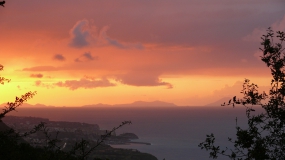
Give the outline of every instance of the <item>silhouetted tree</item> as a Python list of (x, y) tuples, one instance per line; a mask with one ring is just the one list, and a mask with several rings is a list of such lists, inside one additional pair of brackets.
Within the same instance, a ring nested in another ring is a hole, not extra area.
[[(241, 128), (236, 124), (236, 139), (228, 138), (228, 140), (233, 144), (232, 148), (221, 149), (220, 146), (215, 145), (215, 138), (213, 134), (207, 135), (206, 140), (198, 145), (201, 148), (210, 151), (210, 158), (216, 159), (220, 155), (226, 156), (234, 160), (249, 160), (253, 159), (260, 160), (266, 159), (277, 160), (285, 160), (285, 104), (284, 100), (285, 92), (285, 53), (282, 44), (285, 40), (284, 32), (278, 31), (275, 38), (274, 33), (270, 27), (265, 35), (261, 36), (262, 42), (261, 41), (262, 48), (259, 49), (263, 52), (263, 54), (260, 59), (270, 68), (272, 76), (271, 87), (268, 94), (264, 92), (260, 93), (256, 84), (252, 83), (247, 79), (245, 79), (241, 93), (243, 93), (244, 97), (240, 99), (234, 97), (229, 101), (228, 105), (242, 104), (246, 108), (247, 128)], [(263, 112), (259, 113), (256, 113), (254, 108), (257, 106), (261, 106)], [(273, 42), (277, 39), (278, 43)], [(268, 102), (264, 102), (263, 100), (268, 100)]]

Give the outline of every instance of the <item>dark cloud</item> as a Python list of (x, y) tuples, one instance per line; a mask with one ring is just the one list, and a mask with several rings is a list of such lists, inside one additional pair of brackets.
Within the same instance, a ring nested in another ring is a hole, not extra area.
[(115, 86), (115, 84), (110, 82), (109, 80), (105, 78), (99, 80), (93, 79), (83, 78), (79, 80), (67, 80), (64, 82), (60, 82), (62, 81), (53, 84), (54, 86), (63, 87), (69, 88), (71, 90), (75, 90), (80, 88), (89, 89), (100, 87), (106, 87)]
[(69, 45), (73, 47), (80, 48), (88, 46), (90, 43), (88, 42), (88, 38), (92, 37), (91, 36), (90, 32), (87, 30), (85, 30), (88, 26), (89, 25), (87, 20), (84, 20), (77, 22), (74, 27), (73, 27), (71, 31), (72, 37), (71, 41)]
[(34, 67), (26, 68), (22, 69), (22, 71), (53, 71), (60, 70), (58, 68), (51, 66), (38, 66)]
[[(78, 2), (70, 3), (70, 7), (66, 7), (64, 11), (59, 9), (67, 3), (60, 2), (55, 6), (47, 2), (50, 5), (44, 5), (35, 1), (32, 2), (38, 4), (30, 9), (50, 7), (52, 8), (56, 7), (55, 12), (51, 13), (47, 17), (43, 11), (42, 16), (37, 14), (26, 16), (25, 18), (16, 16), (5, 16), (1, 23), (8, 23), (7, 27), (13, 27), (6, 30), (7, 38), (12, 36), (7, 32), (12, 33), (23, 29), (29, 33), (49, 33), (45, 36), (53, 36), (60, 33), (62, 39), (65, 37), (66, 29), (71, 29), (72, 25), (70, 44), (76, 47), (91, 45), (91, 47), (104, 46), (113, 46), (124, 49), (135, 43), (144, 43), (148, 50), (135, 55), (144, 55), (144, 57), (136, 62), (136, 56), (120, 55), (109, 56), (111, 53), (104, 55), (99, 55), (101, 60), (106, 59), (104, 56), (108, 54), (110, 60), (100, 64), (93, 63), (66, 66), (71, 70), (76, 69), (84, 70), (86, 68), (95, 70), (101, 67), (105, 70), (113, 73), (119, 70), (127, 71), (137, 66), (149, 66), (150, 61), (155, 61), (151, 67), (166, 74), (207, 75), (243, 75), (260, 74), (265, 75), (265, 72), (256, 70), (261, 67), (266, 66), (261, 61), (256, 59), (253, 55), (260, 46), (260, 43), (252, 40), (260, 41), (261, 34), (267, 33), (263, 30), (275, 23), (285, 24), (282, 20), (284, 16), (284, 3), (282, 0), (274, 1), (266, 1), (254, 0), (250, 2), (246, 1), (228, 1), (224, 0), (210, 1), (205, 2), (196, 0), (195, 4), (192, 0), (179, 1), (147, 2), (134, 1), (130, 3), (124, 3), (113, 1), (116, 5), (110, 8), (108, 2), (102, 1), (90, 1), (82, 3)], [(18, 15), (26, 8), (16, 2), (13, 6), (21, 9), (12, 11)], [(97, 28), (93, 25), (91, 21), (77, 19), (81, 17), (93, 18)], [(26, 20), (40, 22), (32, 26), (27, 23), (22, 23), (23, 20), (28, 21)], [(154, 55), (152, 59), (147, 59), (148, 53)], [(50, 30), (54, 24), (58, 24), (54, 30)], [(110, 29), (104, 29), (105, 25), (110, 25)], [(243, 64), (240, 62), (246, 60), (249, 62)], [(82, 10), (88, 10), (88, 12), (82, 12)], [(121, 62), (119, 59), (127, 60)], [(77, 20), (80, 21), (74, 25)], [(77, 10), (72, 6), (76, 6)], [(56, 14), (58, 18), (54, 18)], [(189, 51), (183, 49), (189, 49)]]
[(42, 78), (43, 76), (43, 74), (31, 74), (30, 77), (35, 78)]
[(65, 61), (66, 59), (63, 55), (59, 54), (57, 54), (53, 56), (53, 59), (56, 60), (61, 61)]
[[(39, 9), (55, 10), (51, 13), (44, 12), (31, 15), (22, 15), (26, 18), (13, 16), (2, 17), (7, 21), (0, 20), (4, 23), (12, 24), (6, 26), (18, 29), (31, 29), (51, 30), (54, 24), (60, 24), (56, 27), (57, 31), (52, 31), (52, 34), (64, 34), (67, 26), (77, 21), (79, 17), (93, 18), (100, 27), (108, 24), (115, 29), (107, 33), (109, 36), (116, 39), (120, 42), (124, 42), (128, 43), (139, 42), (146, 44), (151, 43), (169, 45), (195, 45), (199, 44), (204, 45), (208, 45), (214, 42), (224, 43), (229, 41), (238, 39), (246, 35), (256, 27), (267, 27), (275, 21), (278, 20), (284, 16), (284, 0), (268, 1), (253, 0), (249, 2), (244, 0), (235, 2), (226, 0), (204, 1), (199, 0), (157, 1), (142, 2), (136, 1), (129, 3), (125, 3), (112, 1), (113, 7), (109, 6), (109, 2), (101, 1), (92, 1), (83, 3), (75, 1), (67, 5), (65, 2), (57, 2), (57, 6), (50, 2), (43, 4), (35, 0), (31, 0), (28, 4), (32, 4), (30, 9), (35, 11), (35, 7)], [(91, 33), (78, 24), (73, 28), (71, 33), (73, 37), (71, 44), (75, 46), (85, 46), (90, 42), (86, 39)], [(26, 2), (11, 2), (10, 6), (17, 9), (9, 14), (20, 14), (27, 9)], [(32, 26), (27, 23), (23, 23), (23, 19), (31, 21), (37, 21), (38, 23)], [(76, 5), (76, 10), (73, 9)]]
[(86, 52), (79, 57), (75, 59), (75, 62), (85, 62), (89, 61), (98, 60), (98, 56), (92, 56), (90, 52)]
[(172, 84), (167, 82), (162, 81), (162, 79), (160, 79), (158, 74), (154, 73), (146, 72), (132, 72), (124, 75), (117, 76), (117, 78), (116, 80), (124, 84), (135, 86), (166, 86), (168, 90), (169, 89), (173, 88)]

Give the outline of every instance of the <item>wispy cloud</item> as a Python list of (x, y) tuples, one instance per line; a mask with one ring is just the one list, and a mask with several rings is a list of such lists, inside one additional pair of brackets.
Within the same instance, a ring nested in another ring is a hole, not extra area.
[(85, 62), (90, 61), (97, 60), (100, 58), (97, 56), (91, 56), (93, 55), (89, 52), (86, 52), (79, 57), (74, 60), (76, 62)]
[(22, 71), (54, 71), (58, 70), (58, 68), (51, 66), (37, 66), (33, 67), (27, 68), (22, 69)]
[(50, 88), (54, 88), (54, 85), (53, 85), (49, 83), (44, 83), (40, 80), (38, 80), (34, 82), (34, 86), (40, 87), (44, 87), (50, 89)]
[(106, 26), (102, 28), (99, 34), (99, 37), (97, 39), (97, 45), (107, 45), (112, 46), (123, 49), (128, 49), (132, 48), (139, 49), (144, 49), (144, 46), (140, 43), (135, 44), (125, 43), (120, 42), (117, 40), (112, 38), (107, 35), (107, 30), (108, 32), (109, 28), (110, 27)]
[(42, 78), (43, 76), (43, 74), (31, 74), (30, 77), (35, 78)]

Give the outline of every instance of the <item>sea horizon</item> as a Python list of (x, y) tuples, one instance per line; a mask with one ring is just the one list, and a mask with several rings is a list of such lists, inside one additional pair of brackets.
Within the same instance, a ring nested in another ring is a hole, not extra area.
[(151, 145), (140, 145), (136, 144), (126, 145), (112, 145), (113, 147), (122, 148), (129, 148), (136, 149), (142, 152), (149, 153), (155, 156), (160, 160), (164, 158), (167, 160), (188, 160), (209, 159), (209, 154), (207, 151), (199, 149), (198, 144), (205, 140), (207, 134), (214, 133), (217, 139), (217, 143), (223, 146), (230, 146), (227, 140), (228, 136), (234, 138), (235, 134), (235, 118), (238, 117), (238, 122), (241, 126), (245, 124), (245, 111), (244, 107), (238, 107), (234, 108), (230, 106), (218, 107), (178, 107), (174, 108), (168, 107), (161, 107), (153, 108), (145, 107), (134, 108), (130, 107), (112, 108), (70, 108), (66, 107), (54, 108), (19, 108), (17, 112), (12, 112), (8, 115), (21, 116), (28, 116), (46, 118), (53, 121), (64, 121), (83, 122), (93, 124), (98, 124), (101, 129), (109, 130), (117, 126), (122, 122), (128, 120), (132, 121), (132, 125), (127, 125), (116, 131), (117, 134), (126, 133), (135, 133), (140, 138), (136, 141), (151, 143)]

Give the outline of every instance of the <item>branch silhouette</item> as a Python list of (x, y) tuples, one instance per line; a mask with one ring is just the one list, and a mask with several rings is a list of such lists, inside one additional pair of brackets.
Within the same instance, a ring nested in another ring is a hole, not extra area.
[(6, 7), (3, 5), (7, 2), (4, 1), (0, 1), (0, 5), (4, 7)]

